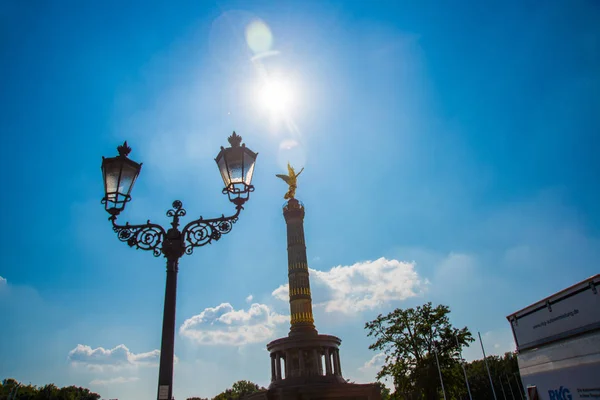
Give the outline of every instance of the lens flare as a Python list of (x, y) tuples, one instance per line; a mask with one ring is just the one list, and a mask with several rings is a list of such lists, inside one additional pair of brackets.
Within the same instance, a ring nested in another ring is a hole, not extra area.
[(282, 171), (287, 171), (287, 163), (289, 162), (292, 166), (298, 170), (306, 165), (307, 157), (306, 150), (304, 146), (298, 141), (294, 139), (285, 139), (280, 143), (277, 156), (277, 161), (278, 165)]
[(246, 28), (246, 40), (249, 47), (256, 55), (267, 52), (271, 49), (273, 42), (273, 37), (270, 28), (263, 21), (259, 20), (253, 20)]

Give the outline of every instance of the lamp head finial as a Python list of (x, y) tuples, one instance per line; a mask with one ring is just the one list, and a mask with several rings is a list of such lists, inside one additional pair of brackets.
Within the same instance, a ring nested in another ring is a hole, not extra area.
[(118, 152), (120, 156), (124, 156), (127, 157), (130, 153), (132, 149), (128, 146), (127, 141), (123, 141), (125, 142), (121, 145), (117, 147)]
[(241, 141), (242, 141), (242, 137), (236, 134), (235, 130), (232, 135), (228, 137), (228, 140), (231, 145), (233, 148), (240, 147)]

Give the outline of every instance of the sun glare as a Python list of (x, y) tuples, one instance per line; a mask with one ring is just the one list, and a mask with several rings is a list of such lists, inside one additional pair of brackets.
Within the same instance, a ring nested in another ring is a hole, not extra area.
[(261, 106), (268, 111), (279, 114), (288, 111), (294, 99), (294, 90), (288, 82), (281, 80), (271, 80), (263, 85), (260, 90), (260, 97), (259, 97)]

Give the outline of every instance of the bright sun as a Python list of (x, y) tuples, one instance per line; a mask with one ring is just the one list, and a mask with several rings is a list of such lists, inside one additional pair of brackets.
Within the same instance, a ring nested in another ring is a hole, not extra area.
[(261, 106), (268, 111), (277, 114), (288, 112), (294, 99), (294, 91), (291, 85), (286, 81), (274, 79), (276, 80), (271, 80), (263, 85), (260, 89), (260, 96), (259, 98)]

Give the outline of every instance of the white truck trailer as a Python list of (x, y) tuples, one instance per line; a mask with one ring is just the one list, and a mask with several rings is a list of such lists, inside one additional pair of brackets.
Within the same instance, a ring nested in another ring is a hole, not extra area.
[(521, 378), (530, 400), (553, 400), (600, 399), (600, 273), (512, 314), (507, 317), (511, 325), (518, 353), (518, 360)]

